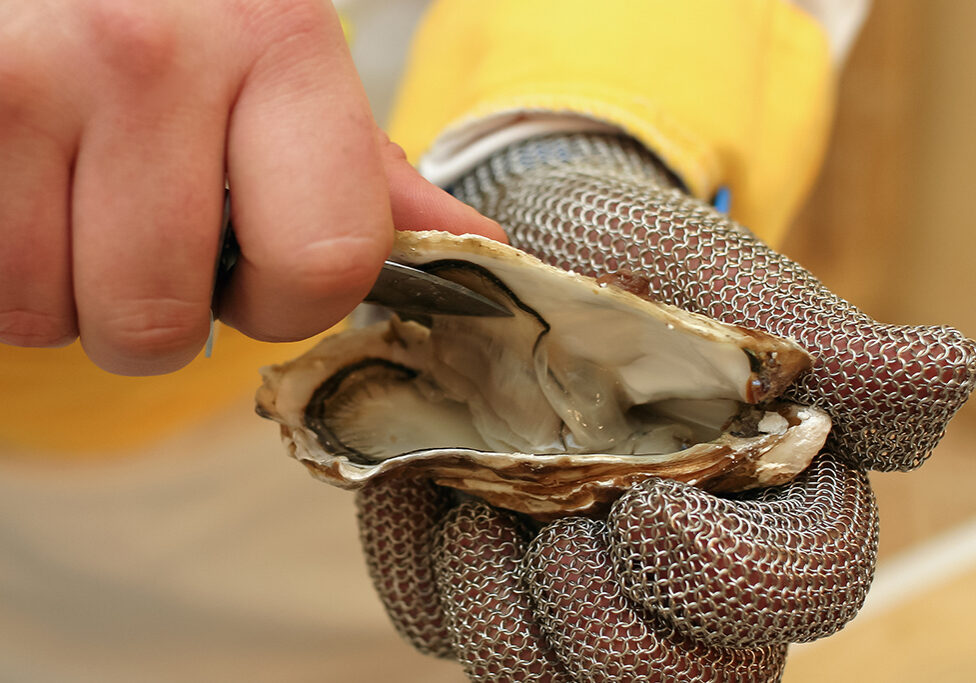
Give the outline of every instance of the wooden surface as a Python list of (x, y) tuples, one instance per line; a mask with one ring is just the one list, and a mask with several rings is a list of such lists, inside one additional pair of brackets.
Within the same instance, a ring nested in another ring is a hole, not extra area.
[[(835, 132), (820, 180), (784, 249), (834, 290), (881, 321), (902, 324), (949, 324), (976, 338), (976, 266), (976, 220), (968, 205), (976, 180), (971, 160), (976, 157), (976, 128), (971, 124), (976, 102), (976, 60), (970, 28), (976, 25), (976, 2), (890, 0), (876, 3), (842, 79)], [(957, 443), (953, 448), (939, 449), (919, 473), (874, 475), (883, 515), (882, 553), (897, 552), (976, 513), (974, 466), (968, 445), (976, 428), (976, 405), (966, 405), (951, 425), (948, 438)]]
[(912, 683), (935, 681), (941, 683), (968, 683), (976, 679), (976, 651), (973, 647), (972, 615), (976, 609), (976, 570), (921, 593), (909, 596), (896, 608), (879, 615), (856, 620), (838, 635), (813, 644), (793, 647), (783, 683), (857, 682)]
[[(976, 3), (948, 0), (884, 0), (876, 3), (842, 81), (835, 135), (820, 180), (785, 249), (833, 289), (880, 320), (902, 324), (950, 324), (976, 338), (976, 266), (976, 220), (970, 207), (976, 186), (976, 126), (976, 58), (971, 27), (976, 26)], [(792, 650), (785, 678), (786, 683), (883, 681), (887, 683), (976, 680), (976, 656), (971, 646), (976, 636), (976, 566), (960, 550), (943, 558), (942, 566), (958, 573), (920, 589), (908, 581), (885, 611), (859, 617), (839, 635)], [(960, 411), (933, 457), (916, 473), (872, 474), (881, 514), (880, 575), (907, 558), (918, 560), (925, 557), (930, 542), (976, 520), (976, 404)]]

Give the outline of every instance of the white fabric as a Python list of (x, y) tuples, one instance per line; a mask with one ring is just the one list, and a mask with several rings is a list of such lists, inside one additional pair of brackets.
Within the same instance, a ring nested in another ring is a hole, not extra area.
[(586, 117), (573, 114), (558, 114), (543, 112), (514, 112), (509, 114), (500, 114), (480, 119), (460, 128), (454, 133), (442, 136), (425, 155), (418, 166), (421, 173), (434, 184), (446, 185), (469, 171), (500, 149), (523, 140), (542, 135), (564, 132), (614, 132), (620, 129), (606, 123)]
[(834, 62), (839, 66), (843, 64), (870, 10), (871, 0), (788, 0), (815, 18), (823, 27), (828, 37)]

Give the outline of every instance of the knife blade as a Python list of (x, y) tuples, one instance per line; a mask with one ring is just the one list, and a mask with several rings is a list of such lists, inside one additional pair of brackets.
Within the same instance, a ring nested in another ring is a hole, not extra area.
[[(379, 277), (364, 300), (412, 316), (447, 315), (490, 317), (510, 317), (514, 314), (503, 306), (464, 286), (420, 269), (387, 260), (382, 267)], [(230, 193), (225, 191), (222, 246), (218, 257), (216, 281), (214, 292), (215, 303), (222, 288), (226, 283), (240, 255), (240, 251), (230, 218)]]
[(375, 303), (401, 313), (413, 315), (441, 315), (495, 317), (512, 317), (513, 313), (501, 305), (464, 286), (425, 271), (388, 260), (384, 264), (377, 280), (364, 301)]

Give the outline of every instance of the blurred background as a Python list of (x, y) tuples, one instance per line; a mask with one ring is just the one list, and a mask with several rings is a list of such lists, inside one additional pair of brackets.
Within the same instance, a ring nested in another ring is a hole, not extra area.
[[(39, 680), (17, 675), (25, 656), (52, 662), (46, 680), (274, 680), (442, 682), (463, 680), (458, 666), (416, 654), (394, 634), (369, 583), (358, 545), (352, 495), (316, 482), (284, 455), (275, 427), (254, 417), (249, 397), (207, 424), (146, 450), (144, 457), (116, 462), (58, 465), (57, 472), (18, 468), (14, 458), (0, 459), (0, 680)], [(821, 179), (784, 250), (841, 295), (884, 322), (950, 324), (976, 338), (976, 217), (969, 204), (976, 194), (976, 52), (973, 48), (976, 3), (959, 0), (877, 0), (842, 78), (836, 127)], [(872, 475), (882, 514), (878, 578), (862, 613), (840, 635), (792, 649), (785, 682), (973, 681), (976, 597), (976, 403), (959, 413), (942, 444), (920, 472)], [(153, 577), (151, 593), (133, 591), (128, 604), (114, 603), (100, 577), (111, 576), (123, 585), (133, 574)], [(27, 558), (27, 563), (4, 565), (7, 554)], [(176, 460), (184, 485), (171, 481)], [(86, 583), (66, 588), (79, 574)], [(222, 577), (215, 594), (213, 574)]]
[[(969, 204), (976, 193), (976, 58), (972, 29), (976, 24), (976, 3), (953, 0), (877, 0), (842, 77), (836, 127), (821, 178), (785, 249), (835, 291), (881, 321), (908, 324), (949, 324), (976, 338), (976, 218)], [(837, 636), (793, 649), (784, 681), (972, 681), (976, 662), (974, 649), (976, 601), (976, 406), (971, 402), (958, 414), (933, 457), (918, 472), (872, 474), (882, 519), (877, 579), (864, 611)]]

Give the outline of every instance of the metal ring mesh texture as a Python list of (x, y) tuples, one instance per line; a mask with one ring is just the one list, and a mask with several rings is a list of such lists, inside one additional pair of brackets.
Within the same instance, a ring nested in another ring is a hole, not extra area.
[(432, 556), (445, 622), (452, 634), (455, 653), (472, 681), (550, 681), (554, 683), (573, 680), (563, 674), (540, 630), (526, 587), (520, 579), (521, 563), (527, 545), (514, 519), (482, 503), (465, 503), (454, 509), (444, 521), (436, 538)]
[[(641, 513), (617, 509), (608, 522), (570, 517), (547, 525), (533, 537), (517, 517), (475, 501), (455, 507), (435, 526), (416, 536), (428, 544), (423, 556), (393, 550), (406, 531), (413, 530), (416, 504), (426, 511), (441, 503), (444, 493), (411, 480), (388, 480), (372, 484), (359, 498), (364, 545), (371, 566), (382, 569), (377, 588), (394, 622), (423, 652), (438, 653), (449, 647), (472, 681), (776, 681), (782, 674), (787, 644), (771, 640), (733, 649), (709, 635), (687, 637), (652, 600), (634, 600), (633, 595), (656, 581), (665, 584), (673, 578), (666, 570), (654, 580), (649, 573), (654, 548), (671, 542), (658, 526), (645, 526), (649, 516), (673, 515), (674, 501), (669, 493), (655, 497), (638, 488), (627, 505), (642, 507)], [(785, 620), (805, 633), (825, 627), (823, 621), (841, 613), (844, 622), (856, 610), (865, 588), (850, 590), (841, 582), (838, 593), (856, 593), (855, 601), (841, 605), (845, 598), (810, 590), (811, 564), (788, 552), (783, 559), (741, 571), (716, 572), (715, 582), (730, 580), (733, 587), (721, 586), (712, 595), (706, 589), (702, 610), (727, 599), (729, 606), (704, 615), (718, 634), (729, 619), (747, 620), (759, 632), (767, 621)], [(770, 493), (771, 502), (736, 503), (702, 494), (710, 503), (717, 525), (742, 526), (741, 511), (719, 509), (723, 506), (768, 506), (765, 514), (772, 527), (789, 528), (791, 523), (777, 516), (787, 514), (799, 485), (783, 489), (785, 497)], [(785, 600), (775, 607), (744, 606), (729, 593), (755, 580), (759, 592), (769, 588)], [(825, 559), (838, 543), (826, 528), (798, 533), (803, 550)], [(839, 555), (816, 585), (824, 587), (857, 563)], [(787, 533), (770, 538), (762, 529), (757, 535), (768, 545), (791, 543)], [(875, 546), (869, 542), (857, 554), (870, 570)], [(821, 487), (807, 495), (822, 494), (824, 510), (839, 501)], [(857, 547), (858, 521), (844, 534)], [(377, 511), (370, 506), (378, 498), (396, 502)], [(687, 485), (651, 479), (648, 484), (661, 483), (698, 492)], [(700, 607), (689, 597), (684, 609), (694, 614)], [(833, 615), (817, 601), (839, 607)], [(804, 567), (805, 575), (798, 581), (794, 566)], [(701, 538), (717, 530), (699, 527)], [(437, 596), (429, 595), (433, 575)], [(646, 547), (644, 561), (634, 559)], [(825, 460), (827, 467), (845, 468)]]
[(536, 138), (505, 149), (457, 183), (452, 192), (506, 228), (512, 244), (560, 268), (597, 276), (626, 269), (650, 279), (650, 293), (659, 300), (727, 322), (750, 326), (795, 339), (816, 356), (815, 366), (785, 396), (791, 400), (824, 408), (835, 422), (827, 447), (851, 463), (875, 470), (910, 470), (921, 464), (942, 437), (946, 424), (976, 387), (976, 344), (952, 328), (881, 325), (828, 290), (805, 269), (767, 247), (738, 224), (681, 191), (650, 153), (626, 138), (602, 135), (574, 135)]
[(473, 681), (775, 681), (782, 675), (787, 643), (815, 639), (840, 629), (861, 606), (872, 576), (877, 548), (878, 519), (874, 499), (862, 468), (910, 469), (922, 463), (976, 383), (976, 346), (953, 329), (880, 325), (829, 292), (805, 270), (763, 245), (745, 229), (680, 191), (676, 181), (640, 146), (617, 136), (574, 135), (533, 139), (505, 149), (459, 182), (452, 192), (507, 228), (512, 243), (559, 267), (595, 275), (627, 270), (648, 278), (655, 298), (726, 321), (757, 327), (798, 340), (816, 356), (815, 366), (789, 394), (794, 401), (821, 405), (836, 421), (829, 448), (804, 475), (788, 485), (723, 499), (673, 481), (649, 479), (624, 494), (605, 521), (572, 518), (556, 521), (533, 534), (514, 516), (479, 503), (460, 504), (446, 492), (420, 480), (375, 481), (357, 495), (363, 546), (376, 588), (398, 630), (423, 652), (458, 658)]
[(670, 480), (653, 479), (639, 484), (618, 500), (610, 514), (613, 562), (629, 596), (688, 637), (732, 647), (809, 641), (834, 633), (855, 616), (865, 598), (872, 579), (877, 551), (878, 519), (874, 497), (865, 474), (822, 453), (804, 474), (786, 485), (761, 491), (755, 500), (727, 500)]
[(363, 545), (376, 587), (397, 629), (423, 652), (457, 657), (473, 681), (774, 681), (782, 674), (787, 644), (829, 635), (845, 625), (863, 603), (873, 572), (877, 549), (878, 519), (873, 496), (865, 475), (824, 453), (798, 480), (738, 500), (715, 497), (685, 483), (652, 478), (636, 486), (616, 503), (606, 522), (570, 517), (545, 526), (530, 543), (530, 528), (513, 515), (471, 501), (446, 512), (448, 493), (421, 480), (380, 480), (358, 494)]
[(372, 582), (396, 629), (410, 644), (423, 653), (441, 657), (453, 656), (451, 640), (439, 608), (439, 596), (431, 560), (434, 528), (449, 508), (450, 496), (425, 479), (392, 482), (381, 481), (358, 492), (357, 497), (360, 537)]
[(770, 645), (739, 649), (710, 646), (703, 641), (685, 638), (664, 621), (630, 601), (624, 593), (609, 550), (611, 543), (605, 523), (584, 518), (568, 518), (549, 525), (537, 536), (525, 558), (525, 580), (532, 596), (536, 615), (565, 668), (575, 681), (771, 681), (779, 679), (785, 661), (786, 645)]

